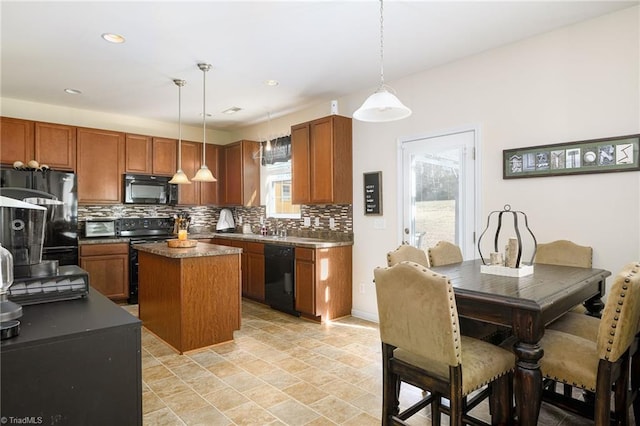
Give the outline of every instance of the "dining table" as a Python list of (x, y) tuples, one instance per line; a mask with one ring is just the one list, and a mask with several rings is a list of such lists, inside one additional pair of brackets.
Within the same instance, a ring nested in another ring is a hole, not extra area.
[(482, 260), (477, 259), (430, 268), (435, 272), (447, 276), (453, 285), (459, 317), (510, 327), (515, 341), (513, 348), (516, 359), (514, 392), (516, 401), (516, 414), (519, 425), (537, 425), (542, 398), (543, 382), (540, 364), (544, 351), (540, 344), (545, 331), (545, 327), (577, 305), (583, 304), (589, 315), (599, 316), (604, 306), (601, 299), (605, 294), (605, 280), (612, 273), (603, 269), (537, 264), (533, 265), (533, 273), (525, 276), (506, 276), (481, 272)]

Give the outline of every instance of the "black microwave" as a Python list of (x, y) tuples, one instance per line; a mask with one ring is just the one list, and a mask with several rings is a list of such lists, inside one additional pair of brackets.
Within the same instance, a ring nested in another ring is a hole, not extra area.
[(178, 185), (168, 183), (171, 178), (164, 176), (124, 174), (124, 204), (177, 204), (178, 198)]

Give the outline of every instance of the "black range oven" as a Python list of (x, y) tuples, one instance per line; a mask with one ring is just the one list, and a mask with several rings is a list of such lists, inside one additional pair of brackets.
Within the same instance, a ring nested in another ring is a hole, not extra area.
[(172, 234), (173, 230), (174, 218), (121, 218), (116, 221), (116, 236), (130, 239), (129, 252), (129, 294), (128, 304), (138, 304), (138, 252), (133, 246), (134, 244), (165, 241), (174, 237)]

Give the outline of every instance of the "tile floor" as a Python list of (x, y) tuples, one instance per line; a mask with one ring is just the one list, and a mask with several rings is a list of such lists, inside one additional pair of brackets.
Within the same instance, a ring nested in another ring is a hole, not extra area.
[[(250, 301), (243, 301), (242, 328), (236, 332), (234, 341), (181, 355), (143, 327), (142, 336), (143, 400), (143, 425), (171, 425), (379, 425), (381, 405), (381, 360), (377, 324), (351, 317), (321, 325), (287, 315)], [(544, 426), (587, 425), (593, 423), (568, 415), (543, 403), (539, 424)], [(403, 384), (401, 391), (401, 406), (407, 406), (419, 398), (420, 390)], [(409, 420), (411, 425), (431, 425), (428, 408)], [(488, 420), (486, 403), (473, 410), (477, 417)], [(137, 305), (124, 307), (137, 316)], [(448, 424), (448, 417), (444, 415), (442, 424)]]

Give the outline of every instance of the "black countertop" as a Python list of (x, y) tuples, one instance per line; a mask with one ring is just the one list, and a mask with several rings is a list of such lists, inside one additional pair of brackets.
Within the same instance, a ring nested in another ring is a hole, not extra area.
[(139, 319), (130, 314), (94, 289), (90, 288), (88, 296), (84, 298), (23, 306), (23, 316), (19, 318), (21, 330), (18, 336), (0, 342), (0, 350), (5, 351), (44, 343), (62, 338), (80, 337), (95, 331), (131, 324), (141, 323)]

